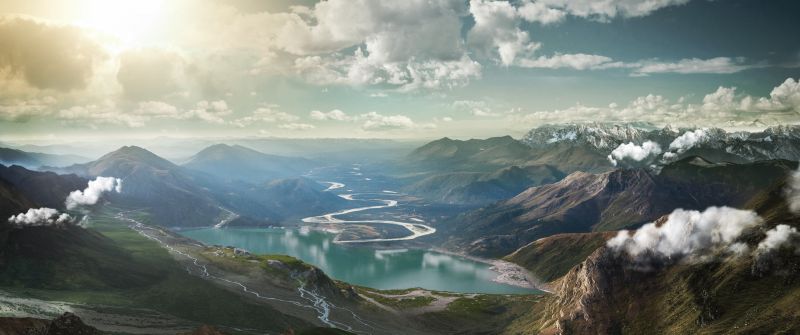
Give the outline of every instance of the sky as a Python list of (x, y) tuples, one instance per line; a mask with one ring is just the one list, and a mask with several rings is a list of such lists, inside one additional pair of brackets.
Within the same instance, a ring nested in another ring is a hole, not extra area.
[(324, 1), (194, 0), (8, 0), (0, 2), (0, 141), (58, 141), (116, 138), (180, 137), (419, 138), (480, 138), (506, 135), (519, 136), (538, 125), (583, 122), (649, 122), (656, 126), (717, 127), (751, 130), (800, 122), (800, 39), (795, 34), (800, 1), (716, 0), (525, 0), (513, 1), (463, 0), (334, 0)]

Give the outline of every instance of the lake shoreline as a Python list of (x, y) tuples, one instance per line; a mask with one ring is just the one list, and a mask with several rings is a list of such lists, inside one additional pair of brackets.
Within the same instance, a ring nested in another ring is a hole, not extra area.
[[(488, 259), (450, 250), (423, 245), (410, 245), (390, 246), (380, 245), (380, 242), (368, 242), (372, 245), (368, 246), (375, 250), (384, 250), (395, 249), (398, 247), (436, 252), (441, 254), (460, 257), (492, 266), (488, 269), (498, 274), (492, 281), (501, 284), (523, 288), (539, 290), (547, 293), (551, 293), (540, 280), (536, 279), (528, 270), (517, 264), (499, 259)], [(296, 229), (306, 228), (332, 234), (337, 234), (342, 231), (328, 227), (312, 226), (297, 226)], [(283, 229), (293, 229), (287, 227)]]
[(492, 281), (502, 284), (519, 287), (539, 290), (548, 293), (553, 293), (544, 287), (545, 285), (535, 278), (528, 270), (517, 264), (499, 259), (492, 259), (484, 258), (444, 249), (431, 247), (425, 250), (427, 250), (449, 255), (457, 256), (485, 264), (491, 265), (490, 269), (499, 275)]
[[(419, 243), (369, 243), (359, 247), (352, 247), (333, 243), (331, 239), (336, 235), (337, 231), (330, 226), (296, 226), (290, 227), (255, 228), (239, 227), (216, 228), (210, 227), (202, 229), (218, 236), (233, 234), (244, 236), (251, 234), (234, 233), (238, 230), (261, 230), (286, 231), (287, 236), (294, 235), (298, 237), (307, 236), (312, 231), (326, 235), (331, 247), (336, 244), (341, 251), (337, 252), (338, 256), (342, 256), (342, 252), (352, 248), (356, 254), (367, 252), (370, 256), (374, 253), (377, 260), (387, 256), (382, 253), (378, 256), (379, 250), (391, 250), (395, 249), (420, 253), (420, 257), (425, 254), (423, 267), (432, 265), (426, 262), (433, 262), (433, 266), (447, 258), (441, 257), (452, 257), (448, 262), (471, 262), (475, 264), (482, 264), (481, 277), (483, 282), (496, 284), (495, 288), (485, 288), (472, 287), (476, 290), (452, 287), (453, 292), (488, 294), (540, 294), (542, 290), (537, 287), (529, 278), (525, 270), (514, 264), (499, 260), (492, 260), (456, 253), (451, 251), (434, 248), (427, 244)], [(233, 240), (228, 241), (199, 238), (195, 233), (197, 229), (175, 231), (180, 235), (202, 243), (206, 245), (228, 245), (244, 249), (255, 254), (283, 254), (304, 259), (304, 256), (282, 250), (267, 251), (253, 245), (235, 243)], [(368, 279), (372, 284), (342, 277), (336, 272), (347, 271), (347, 266), (343, 269), (331, 272), (324, 266), (320, 267), (312, 258), (305, 261), (322, 269), (328, 273), (334, 278), (359, 285), (373, 287), (377, 289), (386, 289), (379, 278)], [(450, 284), (440, 284), (424, 287), (431, 290), (449, 291)], [(322, 252), (327, 254), (328, 244), (323, 245), (318, 248), (310, 246), (314, 253)], [(398, 289), (403, 287), (398, 286), (387, 289)], [(429, 258), (427, 252), (433, 253)], [(231, 233), (224, 233), (227, 229)], [(365, 251), (356, 251), (360, 249)]]

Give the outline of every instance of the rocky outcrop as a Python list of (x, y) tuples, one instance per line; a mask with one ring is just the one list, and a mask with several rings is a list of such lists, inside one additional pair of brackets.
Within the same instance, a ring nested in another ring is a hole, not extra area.
[(597, 249), (605, 245), (607, 240), (613, 237), (617, 232), (594, 232), (586, 233), (559, 234), (539, 239), (524, 246), (504, 258), (506, 260), (519, 265), (525, 268), (538, 279), (548, 283), (562, 277), (575, 266), (582, 262)]
[(615, 279), (615, 272), (621, 270), (614, 260), (615, 256), (609, 249), (602, 247), (595, 251), (582, 263), (570, 270), (556, 285), (555, 300), (550, 307), (550, 313), (552, 318), (557, 320), (556, 328), (561, 333), (600, 334), (608, 333), (611, 327), (612, 321), (608, 312), (612, 308), (610, 298)]

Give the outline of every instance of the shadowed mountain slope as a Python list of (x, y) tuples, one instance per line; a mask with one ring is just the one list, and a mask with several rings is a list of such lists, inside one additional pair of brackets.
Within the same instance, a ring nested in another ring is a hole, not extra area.
[(536, 239), (560, 233), (572, 233), (596, 231), (609, 231), (638, 226), (670, 212), (675, 208), (694, 209), (704, 209), (709, 206), (741, 206), (755, 194), (773, 185), (796, 167), (796, 163), (782, 160), (768, 161), (746, 164), (715, 164), (697, 157), (690, 157), (664, 167), (661, 174), (656, 175), (644, 170), (634, 169), (624, 169), (598, 174), (577, 172), (556, 183), (527, 189), (515, 197), (465, 214), (447, 223), (443, 230), (452, 232), (451, 242), (458, 248), (480, 255), (503, 256)]

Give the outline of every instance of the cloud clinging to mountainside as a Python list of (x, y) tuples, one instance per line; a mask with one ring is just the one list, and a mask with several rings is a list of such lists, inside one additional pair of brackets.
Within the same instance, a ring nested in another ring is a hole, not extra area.
[(97, 177), (95, 180), (89, 181), (88, 186), (83, 191), (77, 190), (70, 193), (65, 201), (66, 207), (69, 209), (74, 209), (80, 206), (93, 205), (99, 200), (103, 193), (113, 191), (119, 193), (122, 189), (122, 180), (118, 178), (108, 177)]
[(710, 207), (703, 211), (676, 209), (660, 225), (654, 222), (649, 223), (634, 231), (620, 231), (617, 236), (608, 241), (607, 245), (614, 250), (624, 252), (635, 258), (644, 258), (651, 257), (669, 259), (680, 259), (686, 257), (699, 256), (717, 249), (727, 249), (733, 246), (738, 249), (742, 245), (734, 245), (737, 240), (745, 229), (754, 227), (764, 221), (754, 211), (738, 209), (727, 207)]
[(14, 225), (23, 227), (26, 226), (40, 226), (63, 225), (74, 223), (74, 218), (66, 213), (61, 213), (55, 209), (42, 207), (44, 208), (31, 208), (26, 212), (11, 216), (8, 220), (8, 222)]
[(608, 160), (616, 167), (620, 162), (628, 160), (647, 163), (647, 160), (651, 160), (662, 153), (662, 149), (658, 143), (651, 141), (647, 141), (640, 145), (637, 145), (632, 142), (621, 144), (608, 155)]

